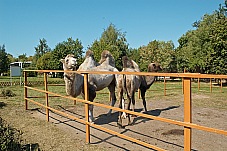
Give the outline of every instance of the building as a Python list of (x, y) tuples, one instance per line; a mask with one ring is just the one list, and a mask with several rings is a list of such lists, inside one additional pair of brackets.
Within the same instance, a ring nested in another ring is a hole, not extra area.
[(26, 61), (28, 62), (14, 62), (10, 63), (10, 66), (18, 66), (22, 68), (20, 69), (22, 69), (31, 65), (32, 62), (30, 61)]

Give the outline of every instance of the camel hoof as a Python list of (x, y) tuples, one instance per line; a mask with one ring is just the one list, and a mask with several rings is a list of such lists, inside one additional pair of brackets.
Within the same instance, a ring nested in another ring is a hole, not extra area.
[(117, 123), (118, 128), (121, 129), (125, 129), (125, 126), (121, 125), (123, 124)]

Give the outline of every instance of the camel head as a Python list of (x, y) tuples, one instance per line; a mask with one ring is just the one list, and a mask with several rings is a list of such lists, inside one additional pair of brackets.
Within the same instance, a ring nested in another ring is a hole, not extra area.
[(87, 50), (85, 57), (85, 58), (89, 58), (90, 57), (94, 58), (94, 54), (93, 51), (89, 50)]
[(109, 64), (113, 66), (115, 66), (115, 62), (114, 58), (111, 53), (107, 50), (104, 50), (101, 55), (101, 60), (100, 58), (99, 64), (101, 64), (106, 61), (108, 61)]
[(123, 56), (122, 59), (123, 68), (130, 68), (134, 69), (133, 63), (131, 59), (126, 56)]
[(148, 66), (148, 72), (154, 72), (161, 71), (162, 70), (161, 66), (157, 63), (150, 63)]
[(138, 64), (133, 60), (132, 60), (126, 56), (123, 56), (122, 58), (123, 68), (130, 68), (134, 69), (138, 72), (140, 72), (140, 70)]
[(74, 55), (70, 54), (66, 56), (65, 59), (61, 59), (61, 61), (63, 64), (63, 69), (66, 70), (73, 70), (71, 71), (76, 70), (77, 62), (77, 61), (74, 57)]

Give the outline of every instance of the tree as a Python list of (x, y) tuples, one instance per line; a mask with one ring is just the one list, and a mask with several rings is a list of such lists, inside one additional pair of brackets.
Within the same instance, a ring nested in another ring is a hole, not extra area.
[(48, 46), (47, 42), (44, 38), (39, 40), (39, 44), (38, 44), (36, 48), (35, 46), (35, 54), (33, 58), (33, 61), (32, 62), (35, 67), (36, 64), (38, 59), (46, 53), (51, 51), (50, 47)]
[(113, 24), (110, 24), (107, 28), (102, 34), (100, 39), (99, 40), (95, 40), (89, 48), (90, 49), (93, 51), (94, 51), (94, 55), (96, 60), (100, 60), (100, 54), (101, 54), (103, 50), (107, 50), (111, 52), (115, 59), (116, 66), (120, 71), (122, 68), (122, 57), (126, 55), (126, 53), (128, 50), (128, 46), (127, 41), (125, 37), (125, 33), (120, 32)]
[(51, 52), (48, 52), (46, 53), (37, 60), (36, 68), (39, 70), (50, 70), (51, 69), (50, 60), (52, 56)]
[(10, 63), (17, 61), (15, 60), (17, 59), (13, 57), (13, 55), (8, 53), (7, 56), (9, 60)]
[(218, 20), (211, 25), (213, 26), (210, 26), (209, 34), (211, 46), (211, 50), (209, 53), (208, 67), (208, 71), (209, 73), (222, 74), (227, 74), (227, 34), (227, 19), (226, 17), (222, 17), (224, 18)]
[(147, 69), (148, 65), (152, 62), (156, 62), (160, 64), (162, 67), (164, 71), (171, 71), (173, 70), (169, 68), (172, 67), (174, 62), (174, 53), (175, 53), (174, 49), (174, 45), (172, 41), (168, 41), (168, 42), (153, 40), (155, 41), (151, 41), (147, 46), (143, 46), (139, 48), (140, 58), (140, 62), (139, 60), (141, 70), (143, 71), (147, 71)]
[(71, 39), (73, 38), (68, 38), (67, 41), (64, 41), (60, 43), (58, 43), (51, 53), (50, 62), (49, 61), (50, 66), (49, 69), (62, 70), (62, 62), (61, 64), (60, 59), (62, 59), (66, 57), (66, 55), (71, 54), (73, 54), (78, 61), (78, 64), (82, 64), (83, 54), (84, 53), (82, 49), (83, 49), (82, 43), (77, 39), (75, 40)]
[(5, 72), (7, 72), (7, 71), (9, 68), (9, 59), (6, 52), (5, 47), (5, 45), (1, 46), (0, 44), (0, 74), (1, 74)]
[(194, 22), (193, 26), (197, 29), (189, 31), (181, 37), (180, 37), (178, 41), (180, 46), (176, 49), (176, 56), (178, 64), (178, 68), (181, 72), (185, 69), (190, 72), (209, 73), (214, 73), (225, 74), (226, 72), (226, 43), (227, 39), (226, 34), (227, 30), (225, 13), (220, 9), (219, 11), (215, 11), (212, 15), (205, 14), (200, 21)]
[(26, 53), (18, 56), (18, 61), (22, 62), (26, 62), (28, 59), (26, 55)]

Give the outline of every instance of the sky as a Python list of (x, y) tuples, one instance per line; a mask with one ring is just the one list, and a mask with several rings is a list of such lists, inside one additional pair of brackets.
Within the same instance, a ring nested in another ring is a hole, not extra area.
[(192, 24), (196, 21), (200, 20), (204, 14), (211, 14), (219, 8), (219, 4), (223, 4), (225, 0), (141, 0), (0, 0), (0, 46), (5, 45), (6, 52), (12, 54), (15, 58), (19, 55), (25, 54), (32, 57), (35, 53), (35, 48), (39, 43), (39, 39), (46, 39), (48, 44), (51, 49), (54, 49), (57, 44), (67, 40), (67, 38), (79, 39), (84, 47), (84, 51), (96, 40), (98, 40), (103, 32), (111, 23), (123, 33), (126, 33), (126, 38), (130, 48), (138, 48), (141, 46), (146, 45), (153, 40), (168, 41), (172, 40), (176, 48), (178, 45), (178, 39), (189, 30), (193, 30)]

